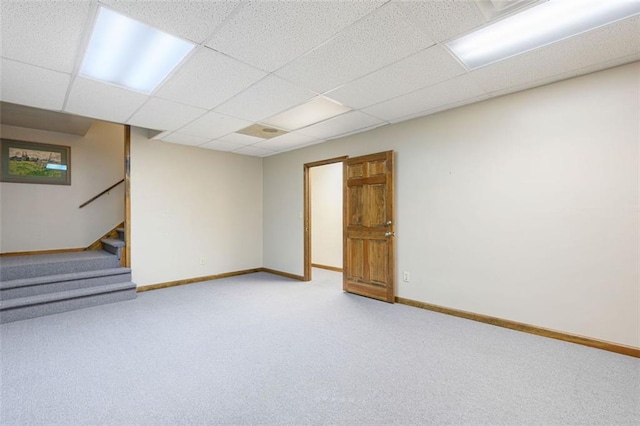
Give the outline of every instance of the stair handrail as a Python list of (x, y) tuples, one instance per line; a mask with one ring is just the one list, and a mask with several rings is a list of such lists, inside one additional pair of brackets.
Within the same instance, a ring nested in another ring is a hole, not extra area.
[(98, 194), (79, 206), (79, 208), (82, 208), (94, 201), (114, 188), (125, 181), (124, 177), (123, 179), (116, 183), (112, 185), (108, 188)]

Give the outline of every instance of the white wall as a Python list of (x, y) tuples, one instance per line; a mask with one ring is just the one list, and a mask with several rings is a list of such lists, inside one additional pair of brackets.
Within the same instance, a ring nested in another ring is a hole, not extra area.
[[(149, 140), (145, 130), (132, 127), (131, 146), (131, 257), (134, 283), (140, 286), (248, 269), (262, 267), (262, 160), (259, 158)], [(205, 264), (199, 264), (202, 257)]]
[[(640, 343), (638, 200), (639, 125), (639, 63), (635, 63), (456, 109), (272, 157), (264, 160), (265, 233), (264, 258), (265, 267), (302, 275), (303, 261), (302, 227), (298, 216), (302, 208), (302, 164), (343, 155), (353, 156), (393, 149), (396, 153), (397, 271), (397, 296), (639, 347)], [(404, 284), (400, 278), (402, 271), (409, 271), (413, 281)]]
[(339, 162), (310, 168), (311, 232), (312, 247), (311, 252), (312, 263), (327, 266), (342, 268), (343, 260), (342, 250), (343, 238), (342, 195), (343, 181), (343, 163)]
[(54, 185), (11, 183), (1, 183), (1, 229), (2, 252), (14, 252), (87, 247), (124, 220), (124, 185), (120, 185), (110, 192), (82, 209), (78, 206), (124, 177), (124, 131), (121, 125), (95, 121), (85, 137), (9, 126), (0, 126), (2, 138), (71, 146), (71, 185)]

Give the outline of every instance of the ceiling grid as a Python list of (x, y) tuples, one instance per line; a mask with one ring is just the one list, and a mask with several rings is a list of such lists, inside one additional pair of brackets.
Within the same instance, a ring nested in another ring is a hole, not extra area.
[[(156, 138), (165, 142), (263, 157), (418, 117), (623, 64), (640, 60), (640, 16), (636, 16), (470, 71), (445, 47), (447, 42), (524, 9), (534, 7), (543, 0), (496, 0), (282, 1), (212, 1), (54, 0), (50, 1), (0, 0), (1, 74), (0, 102), (148, 128), (159, 132)], [(105, 7), (197, 45), (194, 51), (149, 95), (77, 76), (98, 7)], [(268, 139), (235, 133), (305, 103), (321, 94), (348, 107), (350, 112)]]

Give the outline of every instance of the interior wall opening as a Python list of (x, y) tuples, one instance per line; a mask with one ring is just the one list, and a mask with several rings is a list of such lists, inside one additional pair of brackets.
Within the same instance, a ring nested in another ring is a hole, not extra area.
[(312, 267), (317, 267), (342, 272), (343, 262), (343, 164), (346, 157), (340, 157), (312, 163), (304, 164), (304, 280), (309, 282), (312, 278)]
[(343, 168), (343, 163), (339, 162), (310, 168), (311, 198), (311, 262), (313, 267), (342, 272), (343, 260), (343, 196), (342, 192)]

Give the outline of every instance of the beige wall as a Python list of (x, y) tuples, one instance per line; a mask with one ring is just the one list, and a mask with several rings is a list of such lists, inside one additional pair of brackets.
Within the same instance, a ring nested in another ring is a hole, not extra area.
[(71, 146), (71, 186), (12, 183), (1, 183), (1, 252), (15, 252), (86, 247), (124, 220), (124, 185), (120, 185), (109, 193), (81, 210), (78, 206), (124, 177), (124, 139), (123, 126), (96, 121), (84, 137), (8, 126), (0, 127), (2, 138)]
[(131, 246), (133, 281), (140, 286), (248, 269), (262, 266), (262, 160), (257, 158), (149, 140), (145, 130), (132, 127), (131, 161)]
[(339, 162), (310, 168), (311, 218), (312, 263), (341, 268), (343, 263), (342, 250), (343, 239), (342, 228), (342, 206), (343, 202), (342, 197), (343, 163)]
[[(301, 223), (303, 164), (343, 155), (353, 156), (392, 149), (396, 151), (397, 271), (397, 296), (640, 347), (638, 200), (639, 125), (639, 63), (635, 63), (433, 115), (272, 157), (264, 160), (264, 266), (299, 275), (303, 270), (303, 243)], [(400, 278), (403, 271), (411, 272), (411, 283), (403, 283)]]

